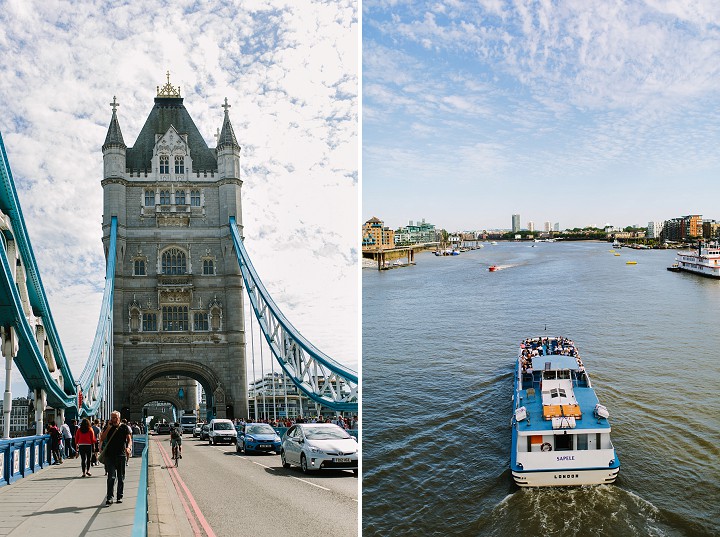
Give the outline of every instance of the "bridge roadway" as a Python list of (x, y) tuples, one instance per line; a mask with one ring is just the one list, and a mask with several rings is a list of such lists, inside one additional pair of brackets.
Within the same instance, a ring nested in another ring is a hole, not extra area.
[[(183, 438), (183, 454), (177, 473), (187, 489), (180, 484), (180, 499), (175, 505), (185, 502), (193, 515), (195, 528), (203, 531), (203, 520), (198, 517), (196, 510), (204, 517), (209, 528), (218, 536), (274, 537), (278, 535), (290, 535), (294, 537), (351, 536), (358, 534), (358, 503), (359, 481), (350, 471), (328, 471), (305, 476), (297, 467), (283, 468), (279, 456), (274, 454), (236, 454), (235, 445), (212, 445), (186, 434)], [(163, 455), (163, 467), (169, 462), (170, 446), (169, 437), (151, 435), (151, 444), (157, 447), (152, 453)], [(170, 468), (164, 476), (174, 477), (174, 469)], [(151, 459), (150, 465), (158, 464)]]
[[(248, 536), (261, 537), (288, 534), (294, 537), (358, 535), (358, 478), (348, 471), (331, 471), (306, 476), (296, 468), (284, 469), (276, 454), (237, 455), (234, 445), (213, 446), (185, 434), (183, 440), (184, 456), (177, 471), (170, 460), (169, 436), (150, 435), (148, 484), (148, 535), (152, 537)], [(111, 537), (128, 536), (132, 534), (140, 471), (141, 457), (134, 457), (127, 467), (124, 502), (105, 507), (105, 480), (103, 466), (92, 467), (90, 478), (81, 478), (80, 459), (70, 459), (0, 488), (0, 534), (15, 537), (33, 537), (41, 535)]]

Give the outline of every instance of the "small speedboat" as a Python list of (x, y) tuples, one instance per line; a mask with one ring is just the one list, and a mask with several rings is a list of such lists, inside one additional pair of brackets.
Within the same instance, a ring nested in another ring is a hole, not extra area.
[(635, 261), (628, 261), (627, 260), (626, 265), (635, 265), (638, 263)]
[(667, 267), (668, 272), (669, 271), (676, 272), (680, 272), (680, 268), (679, 263), (674, 263), (669, 267)]
[(488, 269), (490, 272), (494, 272), (498, 270), (499, 267), (495, 265), (491, 265)]

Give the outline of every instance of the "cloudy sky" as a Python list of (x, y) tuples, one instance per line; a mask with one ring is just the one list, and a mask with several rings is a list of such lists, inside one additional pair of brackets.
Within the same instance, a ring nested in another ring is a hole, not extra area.
[(230, 117), (242, 149), (243, 219), (247, 248), (260, 277), (286, 316), (311, 342), (334, 359), (357, 370), (358, 324), (358, 53), (359, 31), (357, 4), (353, 0), (301, 2), (276, 0), (222, 2), (117, 2), (1, 0), (0, 5), (0, 125), (27, 226), (60, 338), (76, 379), (86, 361), (97, 322), (104, 281), (105, 262), (101, 244), (102, 192), (102, 147), (111, 117), (110, 101), (117, 95), (118, 117), (126, 144), (132, 146), (154, 103), (156, 86), (164, 84), (169, 69), (173, 85), (180, 86), (185, 106), (210, 147), (215, 147), (215, 131), (222, 125), (224, 97), (231, 104)]
[(377, 215), (393, 228), (421, 218), (450, 230), (510, 227), (512, 213), (520, 213), (523, 228), (530, 219), (539, 227), (544, 221), (559, 222), (562, 228), (610, 224), (626, 226), (693, 213), (720, 220), (717, 200), (720, 189), (720, 3), (710, 0), (609, 0), (600, 2), (515, 0), (389, 1), (363, 1), (363, 220)]

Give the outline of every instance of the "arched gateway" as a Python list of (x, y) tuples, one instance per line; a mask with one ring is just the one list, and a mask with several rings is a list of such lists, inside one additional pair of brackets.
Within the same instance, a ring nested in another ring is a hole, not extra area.
[[(104, 193), (103, 238), (107, 254), (111, 217), (118, 217), (117, 263), (113, 301), (113, 405), (128, 412), (130, 419), (140, 419), (143, 404), (154, 399), (177, 400), (180, 375), (193, 386), (196, 379), (203, 386), (208, 400), (207, 408), (218, 417), (226, 417), (228, 408), (237, 416), (248, 416), (242, 279), (229, 228), (229, 220), (233, 216), (242, 235), (240, 153), (225, 103), (224, 121), (214, 149), (209, 148), (184, 106), (179, 89), (169, 83), (158, 89), (154, 105), (133, 147), (125, 146), (117, 116), (118, 103), (113, 99), (111, 121), (103, 147), (104, 177), (102, 184)], [(152, 382), (152, 393), (143, 393)]]

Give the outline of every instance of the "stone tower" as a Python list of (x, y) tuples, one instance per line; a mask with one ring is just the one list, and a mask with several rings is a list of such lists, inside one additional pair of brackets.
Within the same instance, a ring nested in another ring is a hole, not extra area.
[(208, 413), (218, 417), (248, 417), (242, 280), (230, 233), (229, 218), (234, 216), (242, 235), (240, 151), (229, 117), (227, 99), (222, 126), (215, 149), (209, 148), (184, 106), (179, 89), (171, 86), (168, 73), (167, 85), (158, 88), (153, 107), (132, 148), (125, 146), (117, 115), (118, 102), (113, 97), (111, 122), (102, 148), (104, 168), (102, 185), (104, 194), (103, 239), (107, 256), (111, 217), (118, 219), (117, 261), (113, 308), (114, 405), (129, 419), (140, 419), (142, 405), (157, 400), (172, 402), (179, 410), (194, 410), (195, 380), (201, 383), (208, 398)]

